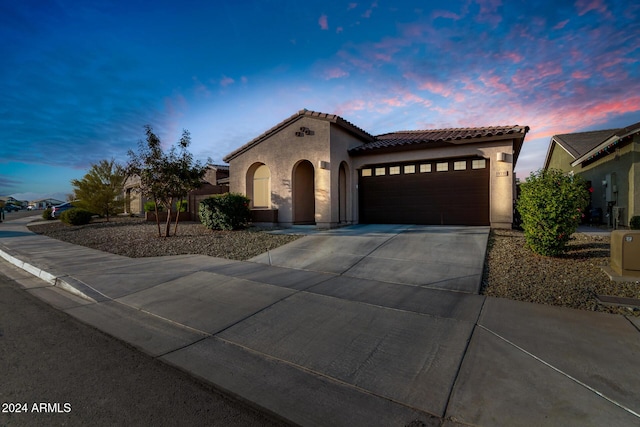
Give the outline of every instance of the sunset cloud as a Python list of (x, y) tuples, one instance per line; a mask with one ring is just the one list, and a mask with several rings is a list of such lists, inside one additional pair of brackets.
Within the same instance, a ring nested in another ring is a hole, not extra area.
[(334, 68), (326, 69), (324, 72), (324, 78), (327, 80), (341, 78), (350, 76), (348, 72), (338, 67), (332, 67)]
[(318, 23), (322, 31), (323, 30), (328, 30), (329, 28), (328, 23), (328, 19), (327, 15), (323, 14), (323, 16), (322, 14), (318, 20)]
[(222, 87), (226, 87), (231, 85), (235, 83), (235, 80), (232, 78), (225, 76), (223, 76), (219, 83)]

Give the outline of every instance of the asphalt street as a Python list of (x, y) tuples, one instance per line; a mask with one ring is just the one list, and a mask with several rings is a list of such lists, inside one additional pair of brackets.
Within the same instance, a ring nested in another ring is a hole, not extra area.
[[(152, 358), (48, 305), (30, 294), (6, 275), (0, 274), (0, 426), (67, 425), (177, 425), (280, 426), (285, 424), (219, 392), (184, 373)], [(0, 271), (9, 274), (14, 267), (0, 259)]]

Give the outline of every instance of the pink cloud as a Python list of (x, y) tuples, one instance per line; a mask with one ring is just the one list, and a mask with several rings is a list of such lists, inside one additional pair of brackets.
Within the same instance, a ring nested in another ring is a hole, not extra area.
[(558, 30), (562, 29), (568, 24), (569, 20), (569, 19), (562, 21), (557, 24), (553, 27), (554, 30)]
[(486, 22), (496, 27), (502, 20), (502, 16), (498, 12), (499, 7), (503, 5), (501, 0), (476, 0), (480, 7), (479, 15), (476, 17), (477, 21), (482, 22)]
[(194, 76), (192, 79), (194, 83), (194, 92), (199, 96), (207, 97), (211, 94), (209, 90), (206, 85), (201, 82), (198, 78)]
[(562, 67), (558, 64), (551, 61), (548, 61), (543, 63), (538, 64), (534, 67), (524, 68), (517, 71), (512, 78), (512, 81), (517, 88), (522, 89), (530, 88), (543, 82), (550, 77), (560, 75), (562, 72)]
[(397, 95), (393, 97), (381, 99), (378, 103), (397, 108), (404, 107), (411, 104), (419, 104), (425, 107), (428, 107), (432, 105), (431, 101), (423, 98), (413, 93), (406, 91), (402, 91)]
[(504, 58), (510, 60), (515, 63), (520, 63), (524, 58), (522, 55), (516, 52), (507, 52), (502, 55)]
[(343, 116), (347, 116), (352, 112), (365, 110), (367, 107), (367, 102), (361, 99), (353, 99), (342, 104), (338, 106), (335, 114)]
[(351, 10), (356, 8), (358, 4), (356, 3), (349, 3), (348, 8), (347, 6), (347, 10)]
[(608, 9), (602, 0), (576, 0), (575, 6), (578, 11), (578, 15), (581, 16), (593, 10), (598, 12), (604, 15), (609, 15)]
[(574, 71), (571, 75), (572, 78), (577, 79), (587, 79), (591, 77), (591, 74), (578, 70), (580, 71)]
[(318, 23), (321, 29), (324, 30), (328, 30), (328, 19), (326, 14), (322, 14), (324, 15), (321, 15), (318, 21)]
[(223, 77), (220, 81), (220, 85), (224, 87), (226, 87), (236, 82), (235, 81), (235, 80), (229, 77), (225, 76), (223, 76)]
[(324, 78), (327, 80), (345, 77), (346, 77), (350, 76), (348, 72), (338, 67), (334, 67), (324, 71)]
[(373, 9), (378, 7), (377, 1), (376, 1), (372, 3), (371, 7), (364, 12), (362, 16), (362, 17), (366, 18), (370, 18), (373, 11)]
[(430, 82), (427, 81), (420, 84), (418, 87), (421, 90), (426, 90), (432, 93), (440, 95), (444, 97), (448, 97), (451, 93), (451, 89), (448, 87), (440, 83)]
[(432, 19), (442, 18), (456, 20), (456, 21), (461, 19), (462, 17), (461, 15), (454, 13), (450, 11), (440, 10), (435, 10), (437, 11), (433, 11), (431, 15)]

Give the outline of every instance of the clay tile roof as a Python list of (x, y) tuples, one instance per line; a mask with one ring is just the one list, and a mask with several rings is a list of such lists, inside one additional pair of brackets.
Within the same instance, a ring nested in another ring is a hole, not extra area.
[(430, 130), (402, 131), (389, 133), (376, 136), (373, 142), (366, 143), (351, 149), (349, 152), (354, 154), (372, 151), (399, 148), (420, 144), (426, 144), (435, 146), (439, 146), (443, 144), (457, 144), (472, 143), (479, 139), (496, 137), (503, 140), (503, 137), (513, 135), (522, 139), (529, 130), (529, 126), (522, 126), (514, 125), (512, 126), (476, 127), (472, 128), (454, 128)]
[(365, 131), (337, 115), (318, 112), (303, 109), (284, 120), (249, 142), (226, 156), (222, 159), (227, 163), (234, 158), (248, 150), (287, 126), (303, 117), (310, 117), (331, 122), (341, 126), (342, 128), (358, 137), (364, 141), (371, 141), (375, 138)]

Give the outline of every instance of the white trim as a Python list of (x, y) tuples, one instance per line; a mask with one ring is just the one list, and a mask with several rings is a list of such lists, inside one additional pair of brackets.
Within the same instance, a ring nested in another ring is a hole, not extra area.
[(609, 138), (588, 152), (575, 160), (571, 165), (573, 167), (577, 166), (584, 161), (588, 159), (592, 155), (597, 153), (597, 152), (620, 139), (617, 135), (614, 135)]

